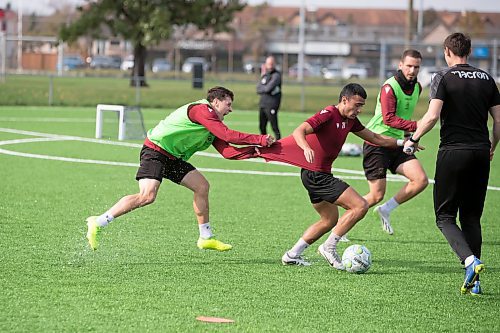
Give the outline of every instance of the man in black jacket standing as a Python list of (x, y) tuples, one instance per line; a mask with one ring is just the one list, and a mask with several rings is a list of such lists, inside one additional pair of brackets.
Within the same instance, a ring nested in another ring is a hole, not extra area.
[(267, 134), (267, 124), (269, 120), (275, 134), (276, 140), (279, 140), (281, 137), (278, 125), (278, 111), (281, 100), (281, 74), (275, 67), (275, 60), (273, 56), (268, 56), (261, 69), (261, 77), (259, 82), (257, 85), (257, 92), (260, 96), (259, 109), (260, 109), (259, 118), (260, 134)]

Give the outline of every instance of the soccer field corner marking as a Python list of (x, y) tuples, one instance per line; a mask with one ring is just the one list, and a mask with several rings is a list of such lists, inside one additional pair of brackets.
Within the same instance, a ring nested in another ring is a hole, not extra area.
[[(13, 145), (27, 143), (46, 142), (69, 141), (76, 141), (129, 147), (134, 148), (141, 148), (142, 144), (131, 143), (81, 137), (46, 133), (29, 131), (6, 128), (0, 128), (0, 132), (25, 135), (32, 136), (36, 138), (14, 139), (0, 141), (0, 146)], [(39, 154), (26, 153), (0, 148), (0, 154), (22, 157), (60, 161), (76, 163), (92, 164), (116, 166), (138, 167), (138, 163), (107, 161), (90, 159), (72, 158)], [(277, 172), (267, 171), (228, 169), (204, 168), (198, 168), (198, 170), (206, 172), (236, 174), (246, 174), (253, 175), (274, 176), (297, 177), (301, 174), (297, 172)], [(360, 180), (365, 180), (363, 171), (344, 169), (334, 169), (335, 176), (343, 179)], [(195, 155), (214, 158), (224, 158), (218, 154), (207, 152), (199, 152)], [(288, 164), (279, 162), (268, 162), (258, 159), (250, 159), (243, 162), (279, 164), (289, 166)], [(396, 182), (401, 182), (407, 179), (397, 175), (388, 175), (387, 181)], [(500, 187), (492, 186), (488, 186), (488, 190), (500, 191)], [(340, 175), (336, 172), (342, 173), (353, 174), (356, 176)], [(429, 183), (434, 183), (434, 179), (429, 179)]]

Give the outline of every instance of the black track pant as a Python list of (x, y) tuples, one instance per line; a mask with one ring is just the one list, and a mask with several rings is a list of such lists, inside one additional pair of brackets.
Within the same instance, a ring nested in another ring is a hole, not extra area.
[(271, 124), (272, 129), (275, 134), (276, 141), (277, 139), (278, 141), (281, 137), (280, 132), (278, 125), (278, 108), (260, 107), (259, 120), (260, 133), (263, 134), (267, 134), (267, 126), (268, 120)]
[[(437, 226), (441, 231), (454, 251), (463, 263), (468, 256), (474, 255), (480, 259), (481, 253), (482, 238), (480, 221), (483, 210), (490, 170), (489, 151), (485, 150), (440, 150), (437, 157), (434, 192), (434, 206)], [(459, 215), (460, 227), (456, 224), (457, 214)]]

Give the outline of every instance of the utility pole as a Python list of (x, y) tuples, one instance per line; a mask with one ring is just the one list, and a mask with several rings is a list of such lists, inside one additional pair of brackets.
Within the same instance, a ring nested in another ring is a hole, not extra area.
[(423, 6), (423, 0), (420, 0), (419, 7), (419, 11), (417, 23), (417, 30), (418, 42), (421, 42), (423, 33), (423, 13), (424, 15)]
[(301, 0), (300, 14), (299, 37), (299, 45), (298, 64), (298, 68), (297, 79), (300, 83), (301, 87), (301, 92), (300, 107), (301, 111), (305, 111), (305, 100), (304, 77), (304, 56), (305, 50), (304, 52), (305, 44), (305, 0)]
[(413, 0), (408, 0), (407, 19), (405, 46), (406, 49), (410, 48), (411, 40), (412, 42), (413, 32)]

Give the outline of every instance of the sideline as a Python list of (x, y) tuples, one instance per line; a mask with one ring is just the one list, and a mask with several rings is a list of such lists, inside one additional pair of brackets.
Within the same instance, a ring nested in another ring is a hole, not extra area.
[[(45, 133), (5, 128), (0, 128), (0, 132), (19, 134), (31, 136), (36, 136), (36, 138), (17, 139), (0, 141), (0, 146), (20, 144), (25, 143), (57, 141), (78, 141), (138, 148), (142, 147), (142, 144), (138, 144), (126, 142), (121, 142), (72, 136)], [(25, 153), (0, 148), (0, 154), (23, 157), (79, 163), (131, 167), (138, 167), (139, 163), (133, 163), (108, 161), (88, 159), (72, 158), (39, 154)], [(241, 174), (249, 174), (253, 175), (297, 177), (301, 174), (297, 172), (274, 172), (250, 170), (218, 169), (210, 168), (197, 168), (198, 170), (206, 172)], [(361, 180), (365, 180), (364, 171), (334, 168), (334, 174), (338, 177), (344, 179)], [(261, 159), (250, 159), (243, 162), (247, 162), (277, 164), (297, 168), (281, 162), (266, 162)], [(398, 182), (406, 181), (406, 178), (398, 175), (388, 175), (387, 181)], [(197, 152), (195, 155), (216, 158), (224, 158), (218, 154), (205, 152)], [(500, 187), (492, 186), (488, 186), (488, 190), (500, 191)], [(345, 173), (359, 175), (359, 176), (338, 175), (337, 173)], [(434, 183), (434, 179), (429, 179), (430, 184)]]

